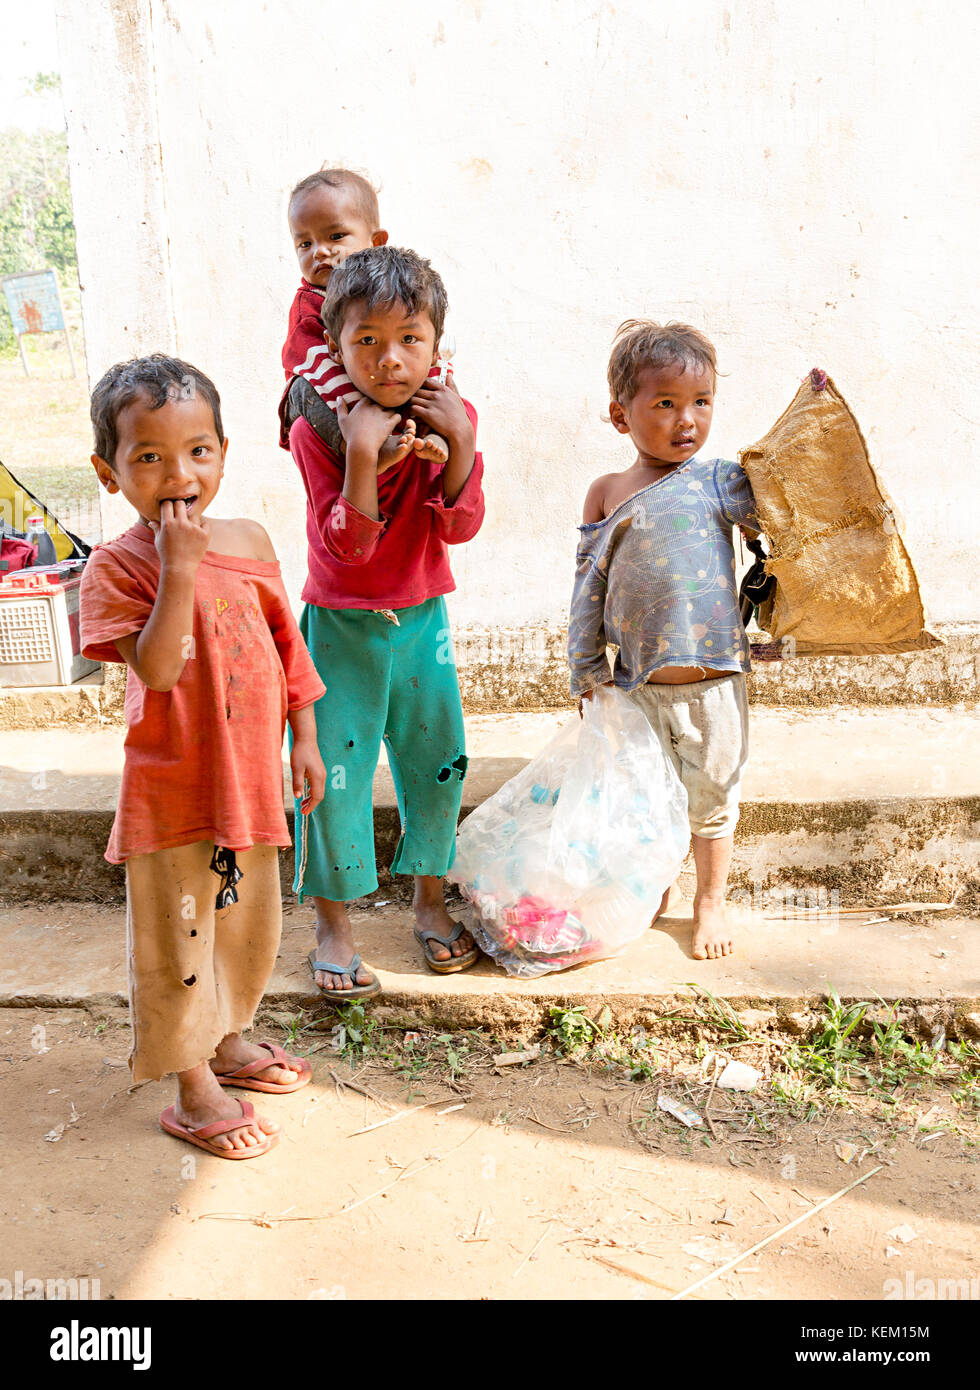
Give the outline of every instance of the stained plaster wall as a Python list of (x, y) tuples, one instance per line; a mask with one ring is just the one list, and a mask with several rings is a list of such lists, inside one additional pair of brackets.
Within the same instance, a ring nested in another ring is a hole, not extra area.
[[(350, 6), (188, 0), (60, 0), (59, 29), (90, 379), (132, 353), (171, 349), (203, 367), (219, 383), (231, 445), (227, 479), (215, 511), (259, 517), (270, 530), (295, 601), (305, 572), (303, 499), (296, 471), (275, 442), (281, 337), (298, 276), (284, 221), (289, 187), (326, 160), (364, 170), (380, 187), (381, 214), (393, 240), (430, 255), (449, 286), (459, 385), (477, 406), (486, 465), (487, 521), (478, 539), (455, 552), (454, 623), (490, 635), (487, 660), (515, 683), (529, 642), (552, 651), (567, 608), (581, 500), (592, 477), (629, 462), (622, 441), (604, 421), (607, 348), (618, 322), (635, 314), (692, 321), (714, 338), (723, 374), (708, 453), (729, 455), (763, 435), (811, 364), (829, 368), (862, 424), (874, 459), (900, 511), (932, 618), (971, 625), (980, 621), (980, 515), (973, 470), (977, 428), (967, 389), (977, 367), (970, 167), (974, 6), (953, 0), (941, 12), (906, 0), (853, 0), (821, 7), (767, 0), (697, 0), (684, 8), (658, 0), (550, 0), (533, 7), (506, 0), (413, 6), (382, 0)], [(129, 524), (128, 508), (105, 499), (104, 534)]]

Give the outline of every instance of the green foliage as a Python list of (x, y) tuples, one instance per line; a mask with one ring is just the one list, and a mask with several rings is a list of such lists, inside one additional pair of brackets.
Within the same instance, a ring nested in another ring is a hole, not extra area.
[(612, 1013), (608, 1006), (604, 1006), (595, 1020), (587, 1016), (584, 1005), (570, 1008), (552, 1007), (549, 1011), (549, 1021), (545, 1031), (557, 1055), (573, 1056), (576, 1061), (602, 1065), (607, 1070), (627, 1073), (630, 1080), (640, 1082), (652, 1080), (659, 1072), (662, 1065), (653, 1040), (641, 1026), (635, 1024), (627, 1038), (612, 1029)]
[(720, 1000), (708, 989), (690, 982), (686, 987), (693, 992), (697, 1009), (697, 1018), (688, 1021), (695, 1022), (707, 1022), (721, 1033), (736, 1041), (749, 1041), (750, 1034), (728, 1002)]
[(868, 1002), (856, 1002), (844, 1007), (835, 990), (830, 989), (822, 1026), (806, 1043), (793, 1043), (782, 1056), (783, 1071), (773, 1076), (773, 1093), (793, 1105), (812, 1105), (818, 1094), (836, 1104), (847, 1103), (847, 1094), (859, 1088), (894, 1106), (900, 1090), (928, 1080), (958, 1084), (951, 1097), (964, 1110), (980, 1109), (980, 1051), (968, 1041), (934, 1046), (908, 1035), (894, 1012), (883, 1022), (873, 1019), (860, 1036), (857, 1030), (871, 1007)]
[[(67, 140), (64, 131), (6, 129), (0, 132), (0, 275), (55, 267), (64, 286), (77, 283), (75, 232), (68, 173)], [(16, 339), (6, 305), (0, 296), (0, 356), (16, 356)], [(51, 74), (38, 74), (35, 82), (56, 77)]]
[(552, 1006), (549, 1011), (549, 1021), (545, 1031), (559, 1053), (572, 1054), (589, 1047), (600, 1034), (599, 1026), (586, 1016), (584, 1005), (566, 1009)]
[(825, 1018), (823, 1026), (809, 1042), (796, 1044), (788, 1050), (784, 1060), (791, 1070), (805, 1072), (831, 1090), (848, 1085), (853, 1075), (867, 1077), (869, 1074), (862, 1061), (862, 1047), (852, 1035), (869, 1009), (868, 1003), (855, 1003), (844, 1007), (835, 989), (831, 988), (825, 1008)]
[(881, 1084), (890, 1087), (906, 1083), (911, 1079), (935, 1075), (944, 1069), (942, 1054), (920, 1040), (907, 1038), (897, 1020), (893, 1018), (884, 1026), (877, 1022), (873, 1022), (873, 1052), (879, 1067)]
[(56, 72), (39, 72), (25, 83), (25, 89), (28, 94), (41, 95), (51, 92), (61, 90), (61, 82), (60, 75)]
[(331, 1034), (336, 1050), (349, 1060), (354, 1059), (372, 1050), (377, 1041), (378, 1025), (362, 1002), (355, 1002), (345, 1006), (338, 1006), (336, 1012), (339, 1021)]

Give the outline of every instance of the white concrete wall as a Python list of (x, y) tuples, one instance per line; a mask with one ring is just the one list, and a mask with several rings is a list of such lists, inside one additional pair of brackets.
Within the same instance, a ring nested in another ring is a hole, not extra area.
[[(275, 444), (281, 339), (298, 276), (284, 221), (288, 188), (327, 159), (364, 170), (376, 183), (391, 240), (428, 254), (447, 281), (457, 344), (457, 380), (479, 409), (489, 515), (481, 536), (455, 554), (457, 624), (538, 625), (565, 618), (580, 505), (591, 477), (631, 461), (621, 439), (602, 420), (609, 339), (624, 317), (680, 318), (703, 328), (717, 345), (722, 377), (709, 452), (730, 455), (766, 431), (812, 364), (829, 369), (863, 425), (875, 463), (900, 510), (933, 620), (980, 620), (980, 511), (974, 479), (978, 429), (969, 389), (977, 374), (974, 223), (975, 7), (971, 0), (948, 0), (941, 10), (909, 0), (688, 0), (619, 0), (614, 6), (589, 0), (468, 0), (412, 6), (400, 0), (364, 0), (358, 5), (212, 0), (62, 0), (59, 20), (90, 377), (133, 352), (173, 348), (215, 377), (232, 446), (219, 512), (254, 514), (270, 528), (295, 598), (306, 566), (301, 489), (289, 459)], [(106, 509), (107, 535), (129, 523), (125, 511)]]

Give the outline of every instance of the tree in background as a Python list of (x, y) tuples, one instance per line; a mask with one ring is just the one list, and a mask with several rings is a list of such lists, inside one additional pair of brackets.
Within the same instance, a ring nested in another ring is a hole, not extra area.
[[(45, 130), (25, 131), (17, 128), (0, 131), (0, 275), (56, 267), (70, 303), (77, 302), (77, 262), (73, 214), (69, 182), (66, 132)], [(6, 306), (0, 295), (0, 356), (16, 356), (16, 338)], [(61, 88), (57, 73), (38, 73), (28, 85), (28, 90), (39, 94)]]

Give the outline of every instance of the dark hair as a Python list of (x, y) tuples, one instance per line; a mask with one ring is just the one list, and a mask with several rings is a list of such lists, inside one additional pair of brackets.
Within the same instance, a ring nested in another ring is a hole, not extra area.
[(715, 348), (703, 334), (689, 325), (673, 322), (663, 326), (651, 320), (630, 319), (618, 328), (608, 368), (608, 383), (612, 400), (627, 405), (636, 394), (639, 376), (644, 368), (679, 367), (682, 371), (690, 367), (698, 367), (711, 372), (713, 378), (717, 375)]
[(412, 251), (384, 245), (355, 252), (348, 257), (331, 273), (321, 311), (322, 320), (332, 339), (338, 343), (346, 312), (352, 302), (364, 300), (368, 311), (401, 303), (413, 315), (425, 311), (433, 322), (436, 344), (441, 339), (448, 305), (446, 291), (441, 278), (428, 261)]
[(209, 378), (187, 362), (158, 353), (117, 364), (105, 373), (92, 392), (90, 413), (94, 432), (94, 453), (113, 467), (118, 440), (116, 425), (119, 413), (134, 401), (146, 400), (151, 409), (159, 409), (169, 400), (190, 398), (199, 392), (207, 401), (211, 409), (219, 442), (224, 441), (220, 412), (220, 399), (216, 388)]
[(324, 187), (349, 190), (359, 211), (372, 233), (380, 228), (380, 215), (376, 191), (365, 177), (351, 170), (324, 167), (299, 181), (291, 191), (288, 203), (290, 211), (295, 201), (315, 187)]

